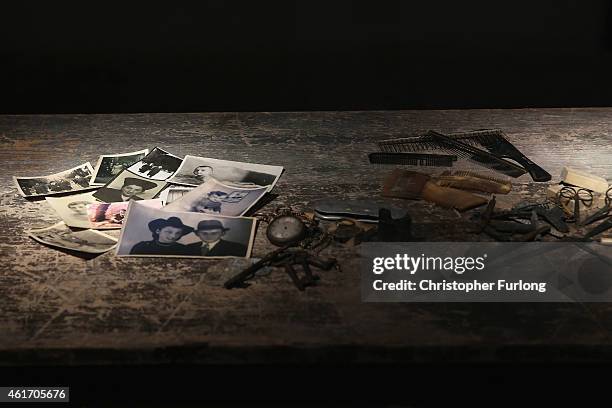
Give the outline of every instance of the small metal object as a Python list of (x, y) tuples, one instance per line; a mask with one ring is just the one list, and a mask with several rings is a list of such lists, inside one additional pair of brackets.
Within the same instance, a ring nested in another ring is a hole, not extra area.
[(269, 224), (266, 231), (266, 235), (269, 241), (276, 246), (284, 246), (290, 244), (296, 243), (302, 240), (306, 237), (307, 229), (303, 221), (299, 217), (288, 214), (279, 216), (273, 219)]
[(263, 257), (257, 262), (248, 267), (236, 275), (229, 279), (223, 284), (226, 289), (230, 289), (237, 286), (244, 286), (245, 281), (255, 276), (256, 272), (262, 268), (269, 265), (273, 260), (281, 257), (284, 251), (286, 251), (291, 245), (287, 245), (270, 252)]
[[(341, 200), (325, 199), (327, 200), (320, 200), (314, 203), (315, 213), (316, 217), (326, 220), (337, 220), (345, 218), (353, 219), (364, 222), (369, 222), (374, 223), (378, 222), (379, 210), (384, 207), (374, 201), (362, 200), (349, 201)], [(385, 207), (389, 209), (394, 218), (401, 218), (407, 214), (406, 210), (394, 207)]]
[[(278, 208), (273, 214), (261, 216), (269, 223), (266, 234), (271, 243), (280, 246), (276, 250), (269, 252), (258, 261), (226, 281), (223, 286), (228, 289), (247, 286), (247, 281), (257, 275), (258, 271), (266, 267), (283, 267), (298, 289), (302, 290), (306, 287), (315, 283), (319, 278), (311, 273), (311, 266), (326, 270), (337, 265), (336, 260), (318, 258), (318, 253), (331, 243), (331, 237), (318, 226), (318, 221), (311, 219), (306, 213), (298, 212), (291, 208)], [(294, 266), (301, 266), (306, 276), (300, 279)]]
[(612, 210), (612, 187), (606, 191), (605, 202), (605, 206), (593, 214), (583, 221), (582, 225), (588, 225), (600, 220), (604, 219), (611, 214)]
[[(312, 273), (311, 266), (324, 270), (328, 270), (337, 265), (336, 259), (325, 259), (312, 255), (308, 251), (301, 249), (291, 248), (291, 245), (286, 245), (273, 251), (264, 256), (261, 260), (247, 268), (224, 283), (224, 288), (229, 289), (236, 287), (244, 287), (247, 281), (256, 275), (257, 271), (266, 266), (279, 267), (283, 267), (297, 288), (302, 291), (308, 286), (315, 284), (320, 278)], [(300, 278), (294, 266), (301, 266), (305, 276)]]
[[(313, 256), (306, 251), (302, 250), (299, 250), (292, 253), (288, 256), (276, 262), (272, 262), (272, 266), (283, 266), (293, 282), (297, 288), (301, 291), (305, 290), (306, 287), (314, 285), (320, 279), (318, 275), (313, 275), (310, 265), (322, 270), (328, 270), (336, 265), (336, 259), (331, 259), (327, 260)], [(301, 266), (304, 273), (304, 276), (300, 278), (294, 266)]]

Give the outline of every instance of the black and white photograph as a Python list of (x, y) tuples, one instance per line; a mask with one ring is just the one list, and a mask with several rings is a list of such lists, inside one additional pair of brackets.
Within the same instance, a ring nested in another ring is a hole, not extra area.
[(94, 173), (90, 181), (90, 185), (96, 185), (100, 186), (105, 184), (124, 170), (145, 157), (149, 152), (148, 148), (143, 150), (127, 153), (108, 155), (100, 155), (94, 169)]
[(284, 170), (282, 166), (276, 166), (242, 162), (215, 159), (186, 155), (180, 167), (173, 176), (168, 181), (172, 183), (195, 186), (202, 184), (212, 177), (227, 185), (232, 185), (240, 187), (253, 187), (266, 186), (270, 191)]
[(130, 202), (125, 223), (122, 229), (117, 252), (117, 256), (218, 258), (229, 257), (248, 257), (251, 251), (256, 227), (256, 219), (248, 217), (232, 217), (186, 212), (169, 212), (147, 206), (140, 202)]
[(188, 186), (182, 186), (172, 185), (162, 191), (159, 195), (159, 197), (163, 204), (166, 205), (181, 198), (190, 191), (191, 191), (196, 187)]
[(156, 180), (166, 180), (175, 173), (182, 163), (183, 159), (161, 149), (156, 147), (141, 160), (128, 167), (128, 170), (145, 178)]
[(267, 193), (268, 187), (246, 188), (242, 188), (229, 186), (222, 183), (213, 178), (209, 178), (206, 182), (195, 188), (180, 198), (166, 204), (164, 211), (174, 211), (197, 212), (209, 214), (232, 216), (239, 216), (244, 214), (260, 199)]
[(88, 215), (88, 205), (98, 202), (93, 196), (94, 192), (84, 193), (59, 197), (45, 197), (46, 201), (62, 219), (67, 226), (78, 228), (91, 228), (91, 224)]
[(107, 203), (128, 201), (133, 200), (144, 200), (153, 198), (168, 184), (162, 180), (154, 180), (141, 177), (134, 174), (127, 170), (125, 170), (103, 187), (100, 188), (92, 195), (96, 198)]
[[(90, 224), (90, 228), (95, 229), (118, 229), (122, 227), (126, 215), (129, 202), (106, 203), (97, 202), (88, 205), (86, 210)], [(142, 204), (151, 206), (153, 208), (162, 208), (162, 202), (158, 199), (154, 199), (150, 200), (142, 200)]]
[(110, 236), (95, 230), (90, 230), (72, 231), (65, 223), (61, 222), (48, 227), (40, 229), (36, 229), (28, 231), (28, 235), (37, 241), (52, 246), (82, 252), (95, 254), (106, 252), (114, 248), (117, 243), (116, 239)]
[(25, 197), (36, 197), (87, 190), (94, 188), (88, 183), (93, 173), (93, 169), (90, 163), (88, 162), (79, 166), (57, 173), (45, 176), (27, 177), (12, 177), (17, 187), (20, 194)]

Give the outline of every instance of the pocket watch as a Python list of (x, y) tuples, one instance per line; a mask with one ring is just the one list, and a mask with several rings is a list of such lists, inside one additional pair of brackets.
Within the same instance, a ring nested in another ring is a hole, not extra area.
[(303, 240), (306, 236), (307, 232), (307, 228), (304, 222), (299, 217), (289, 214), (276, 216), (269, 224), (266, 231), (266, 236), (271, 243), (277, 246), (283, 246), (297, 243)]

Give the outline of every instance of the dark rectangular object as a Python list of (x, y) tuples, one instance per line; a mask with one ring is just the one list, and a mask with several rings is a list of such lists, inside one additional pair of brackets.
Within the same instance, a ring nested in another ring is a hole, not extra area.
[(453, 162), (457, 160), (457, 156), (453, 155), (444, 155), (420, 153), (399, 153), (375, 152), (368, 155), (370, 163), (377, 164), (392, 164), (403, 165), (424, 166), (453, 167)]

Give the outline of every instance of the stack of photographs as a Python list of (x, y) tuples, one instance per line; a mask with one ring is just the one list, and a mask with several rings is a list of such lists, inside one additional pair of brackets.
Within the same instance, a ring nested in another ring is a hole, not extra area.
[(94, 197), (100, 201), (109, 202), (126, 202), (132, 200), (142, 200), (151, 199), (157, 196), (167, 185), (166, 179), (173, 175), (176, 170), (181, 166), (182, 159), (159, 148), (155, 148), (143, 158), (120, 171), (105, 184), (94, 193)]
[[(125, 153), (99, 156), (95, 169), (88, 163), (48, 176), (26, 177), (13, 177), (19, 193), (26, 198), (43, 197), (63, 221), (45, 228), (29, 230), (29, 235), (38, 242), (54, 247), (92, 254), (100, 254), (116, 247), (118, 256), (222, 258), (227, 257), (250, 257), (256, 227), (256, 219), (244, 216), (273, 188), (283, 172), (283, 167), (223, 160), (188, 155), (183, 159), (155, 146), (151, 151), (147, 149)], [(119, 241), (98, 230), (121, 229)]]

